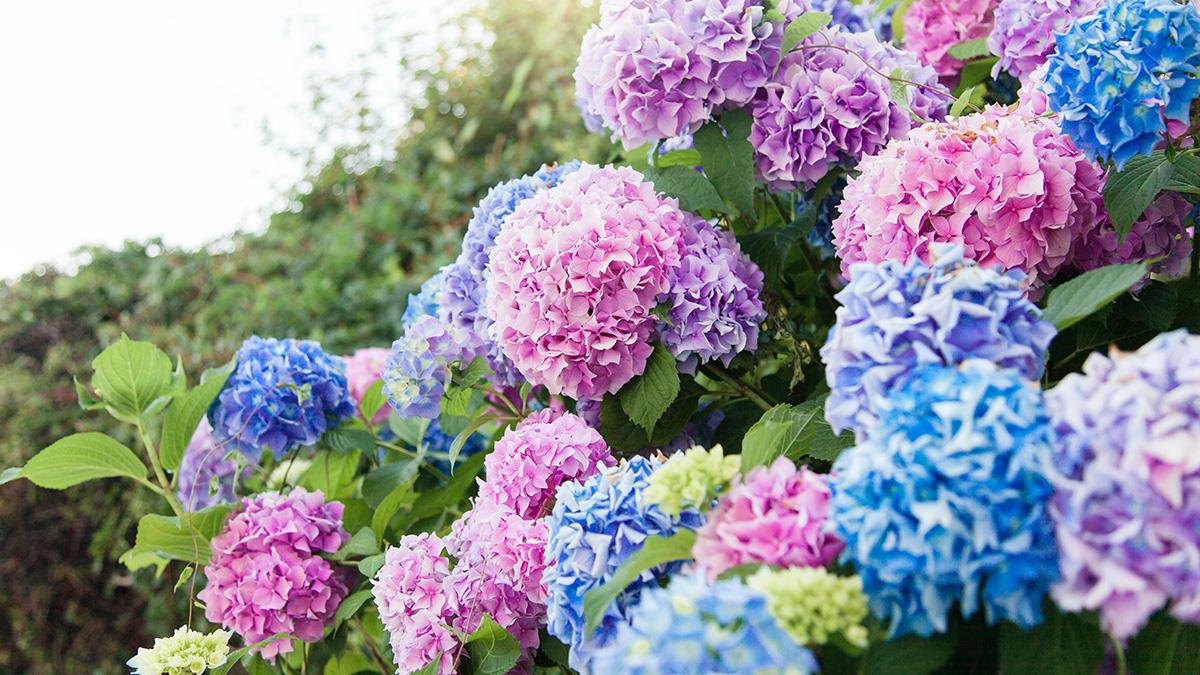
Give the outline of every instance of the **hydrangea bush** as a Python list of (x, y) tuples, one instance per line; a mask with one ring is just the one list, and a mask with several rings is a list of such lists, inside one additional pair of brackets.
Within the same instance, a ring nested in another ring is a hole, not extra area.
[(462, 248), (406, 299), (398, 293), (392, 348), (339, 344), (341, 358), (306, 339), (249, 337), (229, 362), (195, 375), (190, 359), (123, 336), (99, 355), (75, 390), (85, 411), (107, 413), (127, 430), (72, 434), (1, 475), (54, 490), (109, 477), (148, 491), (161, 507), (141, 517), (121, 563), (190, 610), (179, 630), (129, 654), (133, 672), (619, 673), (901, 672), (918, 662), (930, 672), (1191, 672), (1200, 612), (1200, 278), (1196, 217), (1200, 182), (1196, 7), (1171, 0), (915, 0), (912, 4), (797, 0), (602, 0), (574, 71), (583, 122), (614, 141), (603, 165), (565, 157), (534, 172), (496, 167), (505, 180), (462, 204)]

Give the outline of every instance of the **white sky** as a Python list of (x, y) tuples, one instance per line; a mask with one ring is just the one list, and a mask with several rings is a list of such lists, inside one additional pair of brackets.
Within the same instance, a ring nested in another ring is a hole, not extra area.
[[(441, 3), (403, 0), (3, 0), (0, 11), (0, 279), (15, 276), (41, 263), (70, 265), (70, 251), (83, 244), (117, 245), (124, 240), (163, 236), (168, 243), (195, 246), (238, 229), (260, 229), (281, 194), (303, 174), (303, 162), (264, 142), (264, 122), (291, 145), (310, 146), (315, 142), (312, 115), (303, 113), (311, 98), (307, 84), (314, 74), (349, 74), (361, 67), (360, 53), (370, 48), (372, 18), (387, 10), (402, 16), (403, 29), (435, 24), (431, 15)], [(316, 41), (327, 47), (319, 57), (309, 50)], [(381, 72), (384, 85), (401, 74)]]

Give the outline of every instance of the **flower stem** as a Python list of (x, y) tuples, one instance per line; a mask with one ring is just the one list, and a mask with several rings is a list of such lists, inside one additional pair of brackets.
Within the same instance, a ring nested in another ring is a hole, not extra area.
[(139, 418), (136, 425), (141, 441), (147, 452), (156, 478), (161, 489), (156, 490), (168, 503), (177, 517), (182, 518), (184, 512), (180, 504), (170, 489), (171, 484), (166, 475), (161, 463), (157, 449), (146, 430), (143, 421)]
[(731, 375), (723, 369), (713, 364), (708, 364), (700, 367), (705, 373), (733, 387), (745, 397), (753, 402), (765, 411), (770, 410), (775, 404), (771, 402), (767, 394), (746, 382)]

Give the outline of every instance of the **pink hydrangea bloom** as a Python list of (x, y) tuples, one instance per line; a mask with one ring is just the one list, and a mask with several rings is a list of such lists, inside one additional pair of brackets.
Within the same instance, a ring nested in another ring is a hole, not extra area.
[(671, 271), (681, 264), (684, 215), (675, 199), (663, 197), (634, 168), (585, 165), (557, 185), (522, 202), (502, 226), (491, 257), (487, 307), (498, 341), (506, 354), (531, 383), (574, 398), (596, 398), (611, 393), (642, 372), (652, 350), (651, 339), (655, 323), (652, 311), (659, 295), (668, 289)]
[(1024, 271), (1035, 287), (1047, 281), (1068, 261), (1072, 244), (1083, 232), (1095, 226), (1103, 176), (1100, 168), (1085, 158), (1051, 121), (994, 105), (984, 111), (940, 123), (930, 123), (912, 131), (906, 139), (891, 142), (880, 154), (866, 158), (859, 164), (860, 175), (849, 180), (832, 229), (844, 276), (855, 262), (907, 261), (913, 255), (929, 263), (931, 243), (962, 243), (966, 257), (982, 264)]
[(395, 662), (400, 673), (413, 672), (429, 664), (440, 654), (439, 674), (446, 675), (454, 674), (458, 640), (446, 626), (450, 621), (452, 607), (447, 597), (445, 582), (449, 574), (448, 560), (442, 555), (443, 543), (436, 534), (403, 535), (398, 545), (387, 550), (384, 563), (373, 581), (372, 591), (383, 625), (389, 634)]
[[(208, 584), (197, 596), (206, 604), (206, 619), (238, 633), (248, 643), (258, 642), (278, 633), (286, 633), (308, 642), (319, 641), (328, 622), (347, 593), (346, 575), (316, 553), (336, 551), (350, 537), (341, 526), (342, 504), (337, 502), (325, 503), (323, 494), (297, 488), (287, 495), (271, 492), (244, 499), (242, 510), (230, 518), (221, 534), (211, 540), (212, 556), (204, 571)], [(293, 650), (292, 640), (276, 640), (261, 648), (262, 655), (268, 659)]]
[(480, 483), (479, 496), (512, 510), (521, 518), (536, 518), (546, 514), (557, 489), (562, 482), (583, 480), (598, 472), (603, 467), (615, 464), (610, 448), (598, 432), (575, 414), (543, 410), (535, 413), (510, 430), (497, 442), (485, 461), (487, 480)]
[(829, 512), (830, 491), (825, 477), (804, 467), (798, 470), (787, 458), (779, 458), (771, 466), (754, 468), (743, 477), (735, 480), (730, 490), (720, 498), (709, 519), (699, 530), (692, 554), (713, 580), (724, 571), (741, 564), (762, 563), (785, 567), (826, 565), (836, 557), (844, 544), (824, 529)]
[[(350, 394), (356, 405), (361, 405), (362, 399), (367, 390), (376, 382), (381, 380), (383, 371), (390, 354), (389, 350), (385, 348), (364, 348), (356, 351), (352, 354), (343, 358), (346, 362), (346, 375)], [(379, 424), (386, 420), (388, 415), (388, 406), (381, 406), (371, 423)]]
[(905, 48), (915, 53), (922, 62), (933, 67), (942, 76), (952, 76), (962, 67), (963, 62), (949, 55), (948, 50), (960, 42), (988, 37), (992, 29), (994, 20), (993, 16), (998, 0), (914, 0), (905, 13), (903, 21), (904, 29), (903, 44)]

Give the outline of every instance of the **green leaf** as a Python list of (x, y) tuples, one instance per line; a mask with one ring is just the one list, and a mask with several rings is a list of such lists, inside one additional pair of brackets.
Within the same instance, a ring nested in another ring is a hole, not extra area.
[(186, 514), (183, 523), (177, 517), (158, 514), (148, 514), (139, 521), (134, 547), (121, 556), (120, 561), (133, 569), (133, 562), (144, 562), (144, 556), (152, 554), (162, 559), (182, 560), (202, 565), (207, 564), (210, 553), (210, 540), (220, 532), (226, 515), (232, 510), (232, 505), (222, 504), (194, 513)]
[(697, 212), (702, 209), (724, 212), (728, 210), (713, 184), (705, 176), (691, 168), (682, 166), (672, 166), (667, 168), (649, 169), (644, 173), (645, 179), (653, 184), (656, 191), (679, 200), (680, 208), (690, 212)]
[(362, 488), (362, 496), (370, 508), (377, 508), (396, 488), (404, 486), (411, 486), (418, 473), (418, 462), (409, 459), (383, 465), (367, 474), (364, 478)]
[(872, 645), (863, 658), (860, 672), (864, 675), (925, 675), (935, 672), (946, 663), (954, 653), (956, 642), (953, 636), (945, 634), (936, 634), (925, 638), (913, 634)]
[(145, 483), (147, 472), (145, 465), (130, 449), (104, 434), (93, 432), (85, 432), (63, 438), (44, 449), (28, 461), (20, 475), (41, 487), (51, 489), (64, 489), (92, 479), (111, 477), (128, 477)]
[(661, 169), (678, 166), (685, 167), (692, 169), (701, 165), (701, 157), (699, 151), (692, 149), (684, 149), (671, 151), (659, 156), (655, 160), (655, 166)]
[(1135, 222), (1156, 197), (1159, 192), (1171, 183), (1173, 168), (1161, 150), (1148, 155), (1138, 155), (1129, 160), (1121, 170), (1109, 173), (1103, 191), (1103, 200), (1119, 239), (1123, 241)]
[(170, 358), (151, 343), (130, 340), (124, 333), (121, 339), (109, 346), (92, 361), (94, 372), (92, 387), (114, 417), (122, 421), (133, 423), (150, 412), (152, 406), (161, 405), (161, 400), (179, 393), (185, 383), (173, 369)]
[(1029, 631), (1024, 631), (1012, 623), (1004, 622), (999, 627), (999, 649), (1000, 671), (1004, 673), (1045, 673), (1049, 675), (1091, 675), (1096, 673), (1105, 650), (1106, 641), (1097, 624), (1086, 620), (1078, 615), (1062, 613), (1048, 605), (1044, 621)]
[[(374, 454), (377, 446), (374, 435), (369, 431), (361, 427), (348, 424), (344, 424), (327, 432), (322, 439), (324, 444), (331, 449), (340, 453), (348, 453), (354, 451), (370, 456)], [(361, 421), (354, 423), (361, 425)]]
[(371, 518), (370, 529), (381, 541), (384, 537), (385, 532), (392, 518), (402, 506), (413, 504), (419, 495), (412, 488), (415, 477), (406, 483), (398, 486), (383, 499), (373, 513)]
[(1173, 163), (1171, 179), (1163, 189), (1178, 192), (1193, 194), (1200, 194), (1200, 156), (1188, 154), (1177, 156)]
[(13, 481), (22, 477), (23, 467), (11, 467), (0, 471), (0, 485), (3, 485), (9, 482)]
[(779, 227), (771, 227), (755, 232), (739, 236), (738, 241), (743, 251), (759, 266), (768, 282), (774, 282), (780, 278), (786, 262), (797, 242), (805, 236), (804, 229), (794, 224)]
[(1043, 318), (1052, 323), (1061, 331), (1071, 326), (1105, 306), (1144, 278), (1147, 272), (1146, 265), (1141, 263), (1122, 263), (1092, 270), (1062, 284), (1050, 292)]
[(699, 398), (703, 391), (691, 378), (681, 379), (681, 393), (663, 414), (656, 424), (654, 433), (649, 435), (626, 415), (616, 395), (606, 395), (600, 404), (600, 432), (612, 449), (624, 452), (632, 452), (646, 448), (662, 446), (674, 439), (696, 410)]
[(645, 430), (648, 436), (653, 436), (655, 426), (667, 409), (675, 400), (680, 390), (680, 379), (676, 360), (665, 346), (657, 344), (647, 363), (643, 374), (631, 380), (618, 392), (617, 396), (623, 410), (632, 421)]
[(951, 106), (948, 114), (953, 117), (957, 117), (961, 115), (979, 90), (985, 88), (983, 84), (978, 84), (971, 87), (964, 89)]
[(231, 652), (222, 665), (209, 670), (211, 675), (227, 675), (240, 660), (254, 649), (260, 648), (278, 639), (291, 639), (290, 635), (283, 633), (278, 633), (263, 640), (250, 645), (245, 646)]
[(409, 675), (439, 675), (440, 671), (440, 662), (443, 653), (440, 652), (427, 664)]
[(501, 104), (501, 113), (508, 114), (520, 97), (525, 85), (525, 83), (534, 65), (534, 61), (532, 56), (526, 56), (517, 66), (513, 72), (512, 81), (508, 90)]
[(979, 84), (984, 83), (990, 78), (992, 69), (998, 58), (993, 56), (968, 62), (963, 66), (957, 86), (953, 90), (954, 95), (959, 95), (965, 90)]
[(498, 415), (491, 413), (486, 413), (478, 416), (465, 428), (457, 434), (448, 451), (449, 461), (452, 471), (456, 463), (460, 453), (466, 442), (472, 435), (476, 433), (483, 427), (499, 419)]
[(903, 20), (910, 6), (914, 0), (900, 0), (892, 14), (891, 23), (893, 42), (900, 44), (903, 39), (905, 31)]
[(177, 470), (188, 445), (202, 418), (213, 401), (219, 394), (233, 369), (232, 363), (224, 367), (207, 371), (199, 384), (185, 394), (175, 399), (167, 411), (163, 427), (160, 444), (160, 460), (164, 468), (172, 472)]
[(702, 160), (701, 164), (708, 179), (720, 195), (747, 217), (752, 217), (754, 212), (753, 195), (755, 183), (754, 149), (749, 140), (752, 119), (745, 110), (735, 109), (724, 112), (717, 121), (706, 124), (694, 134), (694, 147), (700, 152)]
[(666, 563), (691, 558), (691, 550), (696, 540), (696, 532), (689, 530), (681, 530), (670, 537), (652, 536), (645, 539), (643, 546), (618, 567), (608, 582), (599, 587), (589, 590), (584, 597), (585, 632), (589, 635), (598, 626), (608, 608), (632, 582), (646, 571)]
[(376, 554), (380, 552), (375, 532), (370, 527), (364, 527), (355, 532), (343, 547), (337, 551), (337, 555), (343, 558), (351, 556), (362, 556), (364, 557)]
[(829, 25), (832, 20), (832, 15), (826, 12), (814, 11), (808, 11), (802, 13), (787, 25), (783, 36), (780, 57), (773, 72), (777, 71), (779, 64), (783, 59), (782, 57), (786, 55), (807, 38)]
[(952, 57), (964, 61), (968, 61), (976, 58), (985, 57), (992, 55), (989, 47), (987, 43), (987, 38), (979, 38), (960, 42), (950, 47), (946, 52)]
[(505, 675), (515, 666), (520, 655), (520, 647), (517, 639), (493, 621), (488, 615), (484, 614), (480, 625), (465, 642), (466, 647), (471, 660), (472, 672), (476, 675)]
[(346, 597), (338, 607), (334, 616), (334, 631), (347, 620), (353, 617), (372, 596), (371, 590), (362, 590), (354, 593)]
[(470, 456), (452, 472), (450, 479), (441, 488), (424, 491), (418, 496), (413, 506), (413, 519), (418, 520), (435, 515), (449, 507), (460, 503), (465, 497), (469, 489), (475, 485), (475, 480), (483, 466), (488, 453), (482, 452)]
[(359, 562), (358, 569), (367, 578), (373, 578), (386, 561), (386, 553), (381, 553), (365, 558)]
[(1179, 675), (1200, 673), (1200, 626), (1178, 622), (1165, 613), (1160, 612), (1130, 641), (1127, 652), (1129, 671), (1138, 675)]
[(903, 111), (910, 116), (914, 116), (910, 106), (909, 85), (905, 80), (909, 79), (907, 74), (899, 68), (893, 68), (889, 74), (889, 88), (891, 100)]
[(177, 592), (194, 574), (194, 566), (189, 564), (181, 571), (177, 580), (174, 586), (173, 591)]
[(311, 465), (300, 477), (299, 484), (310, 490), (319, 490), (323, 492), (327, 499), (335, 499), (342, 496), (342, 490), (351, 484), (360, 459), (358, 454), (349, 452), (323, 451), (315, 455)]
[(386, 403), (386, 398), (382, 392), (383, 382), (381, 379), (375, 381), (364, 393), (359, 406), (360, 412), (363, 418), (368, 421), (372, 421)]
[(796, 461), (806, 456), (828, 462), (834, 461), (842, 450), (854, 445), (854, 435), (847, 433), (837, 437), (824, 417), (825, 395), (797, 405), (780, 404), (767, 411), (757, 423), (748, 430), (742, 444), (742, 472), (755, 467), (768, 465), (777, 458), (783, 456)]

